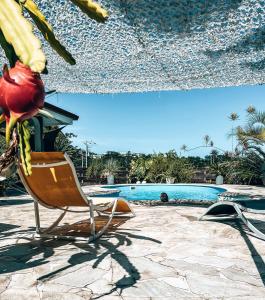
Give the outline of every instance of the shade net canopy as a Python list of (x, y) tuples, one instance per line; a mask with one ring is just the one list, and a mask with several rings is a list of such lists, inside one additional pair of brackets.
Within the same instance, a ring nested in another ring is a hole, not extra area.
[[(52, 25), (55, 33), (60, 40), (73, 55), (78, 63), (74, 66), (70, 66), (54, 52), (43, 38), (36, 32), (43, 41), (44, 48), (48, 61), (48, 75), (42, 75), (48, 89), (55, 89), (59, 92), (92, 93), (108, 93), (154, 91), (167, 90), (186, 90), (196, 88), (203, 88), (244, 85), (251, 84), (262, 84), (265, 80), (265, 1), (213, 0), (104, 0), (98, 1), (110, 12), (110, 17), (104, 25), (90, 19), (68, 0), (36, 0), (38, 5)], [(1, 60), (2, 65), (5, 60), (2, 53)]]

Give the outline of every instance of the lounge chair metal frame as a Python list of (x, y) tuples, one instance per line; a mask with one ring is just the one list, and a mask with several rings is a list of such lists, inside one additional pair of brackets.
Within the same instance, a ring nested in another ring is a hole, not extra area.
[[(34, 201), (34, 209), (35, 215), (36, 231), (33, 238), (48, 238), (69, 240), (84, 241), (89, 243), (100, 237), (108, 228), (112, 221), (113, 217), (125, 216), (123, 212), (116, 212), (117, 205), (118, 201), (126, 201), (121, 198), (116, 198), (111, 202), (106, 205), (98, 206), (93, 204), (93, 199), (86, 196), (82, 190), (78, 180), (74, 165), (68, 155), (65, 152), (64, 154), (65, 161), (52, 163), (32, 164), (32, 168), (52, 168), (58, 166), (65, 165), (69, 165), (73, 174), (75, 183), (78, 190), (84, 201), (88, 206), (88, 210), (72, 210), (67, 207), (64, 208), (60, 207), (50, 206), (44, 203), (34, 194), (25, 179), (22, 171), (21, 170), (21, 163), (18, 169), (18, 173), (21, 180), (26, 190), (32, 197)], [(71, 236), (59, 235), (52, 234), (52, 230), (58, 226), (65, 216), (67, 212), (71, 212), (80, 213), (89, 212), (90, 226), (91, 227), (90, 234), (91, 234), (89, 238)], [(43, 206), (50, 209), (58, 209), (63, 211), (60, 215), (48, 228), (42, 229), (41, 225), (39, 209), (39, 203)], [(94, 210), (99, 216), (103, 215), (108, 217), (108, 221), (97, 233), (95, 227), (95, 219)], [(131, 216), (135, 217), (135, 213), (127, 201), (126, 203), (131, 211)], [(108, 210), (112, 207), (111, 211)]]
[[(248, 208), (235, 201), (219, 200), (218, 202), (211, 205), (198, 219), (199, 221), (204, 220), (215, 220), (236, 219), (241, 219), (243, 223), (247, 226), (247, 228), (251, 231), (259, 238), (263, 240), (265, 240), (265, 234), (263, 233), (254, 226), (246, 217), (243, 213), (243, 212), (247, 212), (257, 214), (265, 214), (265, 210), (254, 209)], [(220, 208), (223, 206), (225, 212), (225, 208), (229, 208), (233, 207), (234, 211), (234, 213), (225, 214), (215, 214), (211, 215), (210, 213), (215, 209), (213, 208), (220, 207)], [(260, 201), (258, 200), (252, 200), (255, 201)]]

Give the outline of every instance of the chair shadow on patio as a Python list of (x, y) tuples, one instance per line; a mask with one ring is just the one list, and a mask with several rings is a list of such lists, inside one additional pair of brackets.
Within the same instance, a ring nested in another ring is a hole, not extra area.
[[(61, 260), (62, 266), (53, 271), (40, 276), (35, 280), (44, 284), (59, 277), (70, 273), (72, 268), (79, 265), (89, 265), (92, 272), (108, 257), (117, 262), (126, 275), (120, 276), (123, 277), (114, 282), (110, 282), (110, 290), (99, 295), (95, 299), (111, 294), (116, 291), (120, 291), (134, 285), (141, 277), (140, 273), (127, 256), (119, 248), (123, 246), (131, 247), (134, 239), (146, 240), (155, 243), (161, 243), (159, 240), (140, 235), (137, 229), (119, 228), (115, 225), (110, 227), (107, 234), (93, 242), (88, 244), (83, 242), (58, 240), (32, 240), (25, 236), (20, 238), (16, 244), (7, 245), (0, 247), (0, 274), (4, 274), (12, 272), (18, 272), (22, 270), (28, 269), (51, 263), (52, 258), (56, 253), (56, 249), (62, 247), (69, 246), (69, 259), (66, 261)], [(12, 235), (23, 233), (28, 235), (34, 230), (31, 228), (26, 232), (21, 230), (9, 232), (9, 235), (13, 243)], [(83, 226), (88, 221), (84, 221), (74, 224), (79, 228), (78, 233), (79, 235)], [(14, 226), (8, 227), (8, 224), (4, 224), (6, 228), (12, 230)], [(21, 239), (25, 239), (28, 241), (21, 243)], [(120, 221), (123, 223), (126, 221)]]
[[(258, 239), (260, 239), (261, 238), (255, 236), (240, 220), (225, 220), (221, 221), (217, 220), (211, 220), (211, 222), (216, 222), (228, 225), (234, 228), (239, 231), (239, 232), (246, 244), (249, 250), (251, 256), (264, 286), (265, 288), (265, 263), (262, 257), (258, 252), (249, 238), (249, 236), (252, 236)], [(249, 219), (251, 222), (256, 223), (257, 227), (265, 232), (265, 221), (258, 220), (254, 220), (250, 218)]]
[[(20, 229), (19, 230), (20, 226), (11, 224), (4, 223), (0, 223), (0, 240), (6, 239), (8, 238), (12, 239), (12, 235), (17, 234), (15, 235), (21, 234), (25, 234), (29, 231), (26, 229)], [(1, 254), (0, 252), (0, 256), (1, 258)], [(0, 248), (1, 250), (1, 246)]]
[(14, 199), (10, 199), (8, 200), (0, 200), (0, 206), (5, 206), (18, 205), (22, 205), (30, 203), (34, 202), (33, 201), (32, 199), (26, 199), (20, 200)]

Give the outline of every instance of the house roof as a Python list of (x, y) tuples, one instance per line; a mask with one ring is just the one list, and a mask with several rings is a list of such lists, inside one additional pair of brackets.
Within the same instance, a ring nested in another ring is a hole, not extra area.
[[(76, 115), (57, 106), (51, 104), (45, 101), (43, 110), (49, 113), (54, 117), (52, 118), (51, 118), (41, 115), (43, 118), (43, 125), (46, 126), (65, 125), (70, 125), (74, 122), (72, 121), (77, 121), (79, 118), (80, 117)], [(2, 112), (2, 108), (0, 108), (0, 115)], [(3, 124), (0, 126), (2, 127), (5, 125)]]
[(75, 121), (79, 119), (79, 116), (76, 115), (57, 106), (51, 104), (47, 102), (45, 102), (43, 110), (49, 113), (54, 117), (52, 118), (43, 117), (43, 125), (45, 126), (64, 125), (70, 125)]
[(55, 112), (67, 117), (70, 118), (75, 121), (79, 119), (79, 116), (63, 109), (57, 106), (51, 104), (47, 102), (45, 102), (44, 105), (44, 109), (46, 109), (52, 112)]

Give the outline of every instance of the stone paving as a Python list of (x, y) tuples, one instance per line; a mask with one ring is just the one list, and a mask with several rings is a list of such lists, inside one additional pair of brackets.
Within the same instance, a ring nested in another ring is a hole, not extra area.
[[(205, 299), (258, 300), (265, 299), (265, 242), (256, 238), (238, 222), (231, 222), (196, 221), (204, 211), (205, 207), (187, 206), (157, 206), (153, 207), (133, 206), (137, 216), (127, 221), (117, 229), (110, 232), (99, 240), (90, 244), (65, 241), (47, 240), (33, 240), (31, 234), (34, 230), (34, 219), (33, 204), (27, 196), (23, 200), (11, 199), (7, 202), (1, 202), (0, 221), (0, 299), (72, 299), (132, 300), (163, 299)], [(50, 224), (58, 214), (58, 211), (40, 208), (44, 226)], [(70, 223), (86, 218), (86, 214), (70, 214), (64, 221)], [(255, 214), (255, 219), (259, 229), (265, 230), (265, 216)]]

